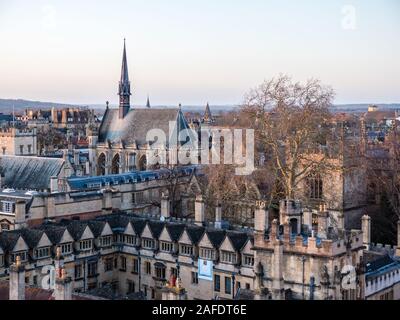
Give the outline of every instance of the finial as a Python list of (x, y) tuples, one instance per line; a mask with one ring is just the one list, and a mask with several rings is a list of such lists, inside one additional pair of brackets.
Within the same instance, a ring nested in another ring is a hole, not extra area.
[(21, 265), (21, 259), (19, 255), (17, 255), (15, 263), (16, 267), (20, 267)]
[(67, 274), (65, 269), (64, 266), (61, 270), (61, 277), (59, 278), (64, 279), (66, 278), (66, 274)]
[(109, 101), (106, 101), (106, 109), (110, 108), (109, 107)]
[(58, 246), (56, 250), (56, 258), (59, 259), (61, 258), (61, 248)]

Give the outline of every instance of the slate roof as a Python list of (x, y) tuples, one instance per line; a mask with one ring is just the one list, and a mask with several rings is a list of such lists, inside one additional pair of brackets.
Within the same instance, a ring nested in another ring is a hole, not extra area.
[(44, 233), (44, 231), (36, 229), (22, 229), (21, 232), (22, 235), (29, 248), (33, 249), (33, 248), (37, 247), (38, 244)]
[(82, 236), (88, 224), (87, 222), (75, 221), (68, 221), (67, 224), (67, 229), (68, 231), (74, 239), (75, 240), (79, 240)]
[(21, 236), (21, 235), (20, 231), (5, 231), (0, 233), (0, 246), (5, 250), (12, 251), (15, 246), (16, 245), (18, 240)]
[(89, 227), (91, 230), (94, 236), (95, 237), (99, 237), (101, 234), (106, 224), (105, 222), (101, 221), (92, 220), (88, 222)]
[(184, 230), (185, 226), (184, 224), (168, 224), (167, 223), (166, 228), (170, 236), (172, 241), (178, 241)]
[(177, 121), (178, 127), (176, 130), (180, 131), (189, 127), (180, 109), (176, 108), (155, 109), (151, 108), (140, 109), (132, 108), (123, 119), (119, 118), (119, 109), (107, 109), (104, 115), (102, 123), (99, 130), (99, 143), (105, 143), (109, 141), (112, 143), (121, 143), (131, 145), (137, 144), (138, 146), (147, 144), (146, 137), (147, 133), (152, 129), (161, 129), (165, 134), (168, 141), (169, 133), (169, 121)]
[(59, 243), (61, 240), (64, 234), (67, 229), (66, 226), (61, 226), (49, 224), (44, 224), (36, 228), (45, 232), (49, 239), (52, 243)]
[(64, 164), (64, 160), (61, 159), (33, 157), (15, 156), (0, 156), (0, 171), (4, 176), (4, 186), (9, 188), (31, 190), (44, 190), (50, 188), (50, 178), (53, 176), (58, 176)]
[(197, 244), (200, 240), (203, 235), (205, 230), (203, 227), (191, 226), (187, 226), (186, 229), (187, 233), (193, 244)]
[(207, 230), (207, 234), (212, 244), (215, 248), (219, 248), (223, 241), (225, 237), (225, 232), (226, 231), (214, 229), (216, 230)]
[(164, 227), (164, 223), (163, 222), (153, 221), (148, 221), (148, 225), (152, 234), (154, 238), (154, 239), (158, 239), (161, 234), (162, 231)]
[(228, 233), (227, 231), (227, 236), (230, 240), (235, 250), (238, 251), (242, 250), (249, 238), (249, 237), (246, 233), (240, 232), (233, 232), (229, 231)]

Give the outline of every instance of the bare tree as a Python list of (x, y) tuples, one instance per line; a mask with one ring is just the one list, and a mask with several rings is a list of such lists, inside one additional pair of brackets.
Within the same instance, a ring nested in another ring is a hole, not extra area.
[(261, 145), (268, 156), (276, 179), (276, 183), (281, 186), (284, 196), (290, 198), (294, 198), (296, 189), (301, 181), (305, 179), (312, 173), (320, 171), (325, 167), (327, 155), (320, 151), (320, 146), (325, 144), (327, 125), (331, 116), (329, 108), (332, 104), (334, 94), (331, 88), (325, 87), (317, 80), (310, 80), (305, 83), (294, 83), (288, 76), (281, 76), (264, 83), (249, 92), (242, 107), (242, 112), (248, 116), (252, 125), (255, 130), (257, 142)]

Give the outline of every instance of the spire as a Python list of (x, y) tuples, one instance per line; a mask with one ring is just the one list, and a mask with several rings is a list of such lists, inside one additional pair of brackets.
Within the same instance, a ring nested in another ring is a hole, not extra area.
[(128, 68), (126, 52), (126, 43), (124, 38), (124, 44), (122, 64), (121, 71), (121, 76), (119, 84), (119, 95), (120, 99), (119, 110), (119, 117), (120, 119), (124, 118), (129, 111), (130, 107), (130, 97), (131, 93), (130, 88), (130, 84), (128, 72)]
[(212, 116), (211, 112), (208, 101), (207, 103), (204, 115), (203, 120), (205, 123), (211, 123), (212, 121)]
[(148, 108), (152, 108), (151, 107), (149, 99), (149, 94), (147, 97), (146, 107)]

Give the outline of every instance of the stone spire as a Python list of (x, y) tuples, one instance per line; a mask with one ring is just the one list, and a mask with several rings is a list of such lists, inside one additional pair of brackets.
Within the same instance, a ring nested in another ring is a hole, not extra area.
[(126, 51), (125, 38), (124, 41), (124, 46), (122, 63), (121, 74), (121, 78), (119, 84), (119, 96), (120, 100), (119, 107), (119, 117), (120, 119), (124, 118), (129, 111), (130, 107), (130, 97), (131, 93), (130, 88), (130, 83), (128, 73), (128, 67), (127, 62)]
[(206, 107), (205, 112), (203, 117), (203, 121), (206, 123), (211, 123), (212, 121), (212, 116), (211, 112), (208, 101)]
[(147, 108), (151, 108), (149, 97), (149, 96), (148, 94), (147, 99), (146, 106)]

